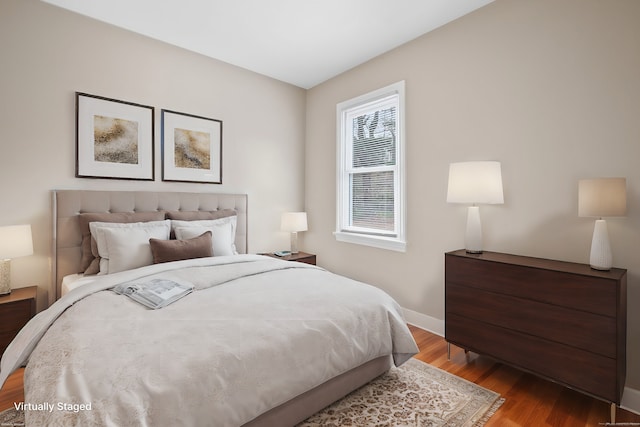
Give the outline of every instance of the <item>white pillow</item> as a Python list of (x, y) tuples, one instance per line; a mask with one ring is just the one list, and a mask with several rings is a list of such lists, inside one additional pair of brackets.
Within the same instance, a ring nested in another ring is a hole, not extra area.
[(149, 243), (150, 238), (168, 240), (171, 227), (170, 220), (163, 221), (156, 221), (132, 223), (119, 223), (91, 222), (89, 225), (91, 233), (96, 242), (100, 259), (100, 274), (109, 274), (153, 264), (153, 259)]
[(235, 246), (235, 239), (236, 231), (237, 219), (236, 215), (213, 220), (199, 220), (193, 221), (171, 220), (171, 225), (174, 230), (177, 239), (188, 239), (196, 237), (207, 231), (212, 231), (212, 247), (214, 256), (234, 255), (238, 253)]

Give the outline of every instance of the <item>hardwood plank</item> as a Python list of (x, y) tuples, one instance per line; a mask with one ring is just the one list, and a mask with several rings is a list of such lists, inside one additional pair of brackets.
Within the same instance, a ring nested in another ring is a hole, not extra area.
[[(444, 338), (410, 325), (410, 329), (419, 347), (420, 353), (415, 357), (425, 362), (501, 394), (507, 400), (485, 426), (487, 427), (522, 427), (526, 426), (577, 427), (594, 427), (609, 422), (609, 404), (554, 383), (499, 363), (487, 357), (465, 352), (452, 345), (451, 359), (447, 361), (447, 346)], [(0, 393), (0, 410), (6, 409), (23, 400), (23, 368), (10, 376)], [(618, 408), (616, 422), (621, 423), (640, 423), (640, 415)]]

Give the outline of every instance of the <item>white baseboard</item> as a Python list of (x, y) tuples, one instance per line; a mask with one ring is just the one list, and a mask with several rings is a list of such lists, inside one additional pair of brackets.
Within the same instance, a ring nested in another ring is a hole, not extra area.
[(631, 412), (635, 413), (640, 415), (640, 390), (633, 389), (629, 387), (625, 387), (622, 398), (622, 401), (620, 407)]
[(440, 336), (444, 336), (444, 320), (438, 319), (409, 309), (403, 308), (403, 314), (407, 323), (418, 327)]
[[(407, 323), (418, 327), (440, 336), (444, 336), (444, 320), (438, 319), (409, 309), (403, 308), (403, 314)], [(620, 407), (626, 410), (640, 415), (640, 391), (629, 387), (625, 387)]]

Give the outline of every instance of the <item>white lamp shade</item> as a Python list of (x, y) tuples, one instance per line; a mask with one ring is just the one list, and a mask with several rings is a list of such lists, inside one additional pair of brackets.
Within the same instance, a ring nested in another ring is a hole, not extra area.
[(307, 216), (306, 212), (289, 212), (287, 213), (283, 213), (281, 219), (281, 231), (293, 232), (308, 231)]
[(489, 204), (500, 204), (504, 203), (500, 162), (492, 161), (475, 161), (471, 162), (450, 163), (447, 198), (447, 202), (452, 203)]
[(8, 226), (0, 227), (0, 259), (10, 259), (18, 257), (32, 255), (33, 251), (32, 234), (30, 225), (17, 225), (13, 226)]
[(579, 217), (613, 217), (626, 215), (626, 178), (598, 178), (596, 179), (583, 179), (579, 181)]

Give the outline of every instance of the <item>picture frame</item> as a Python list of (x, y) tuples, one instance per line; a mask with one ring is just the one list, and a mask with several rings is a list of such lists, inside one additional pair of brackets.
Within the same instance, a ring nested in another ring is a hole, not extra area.
[(104, 97), (80, 92), (76, 92), (76, 177), (139, 180), (154, 180), (154, 107)]
[(162, 181), (170, 181), (218, 184), (222, 184), (222, 121), (205, 117), (163, 109), (161, 113), (162, 123)]

